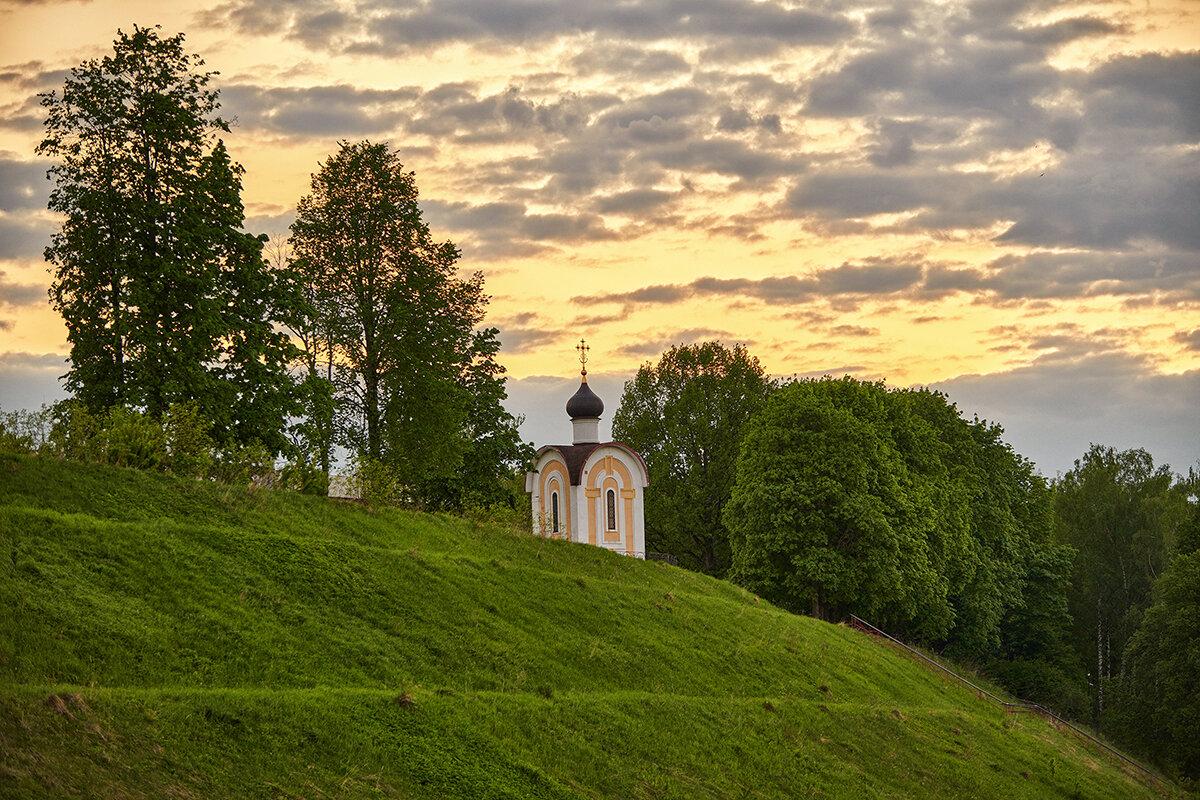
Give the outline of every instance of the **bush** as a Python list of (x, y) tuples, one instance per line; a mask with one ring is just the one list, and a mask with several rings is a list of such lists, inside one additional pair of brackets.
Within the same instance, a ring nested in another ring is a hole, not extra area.
[(162, 424), (148, 414), (121, 406), (110, 409), (107, 422), (99, 433), (104, 462), (116, 466), (124, 466), (144, 470), (164, 469), (168, 466), (167, 436)]
[(214, 443), (210, 435), (211, 423), (202, 416), (195, 402), (171, 404), (163, 424), (166, 437), (167, 465), (172, 472), (179, 475), (201, 478), (209, 476), (215, 463)]
[(72, 400), (56, 404), (50, 412), (52, 423), (49, 435), (50, 450), (61, 457), (73, 460), (98, 462), (141, 469), (160, 469), (167, 461), (167, 438), (161, 424), (150, 416), (139, 411), (120, 406), (110, 409), (106, 415), (93, 414), (80, 402)]
[(464, 513), (464, 517), (476, 522), (493, 524), (513, 530), (528, 533), (532, 532), (532, 516), (528, 507), (514, 508), (512, 504), (503, 502), (495, 502), (485, 505), (481, 504), (469, 506)]
[(20, 410), (9, 412), (0, 411), (0, 452), (27, 454), (40, 452), (48, 446), (51, 415), (51, 409), (44, 404), (39, 411)]
[(50, 448), (53, 453), (63, 458), (81, 461), (100, 461), (100, 435), (104, 425), (101, 419), (87, 410), (83, 403), (75, 400), (67, 400), (52, 406), (51, 413)]
[(317, 465), (310, 462), (303, 458), (298, 458), (288, 462), (278, 473), (277, 480), (278, 487), (298, 492), (302, 494), (325, 496), (329, 494), (329, 475)]
[(261, 487), (273, 487), (277, 485), (274, 456), (266, 446), (259, 442), (254, 442), (243, 446), (229, 445), (217, 452), (209, 474), (214, 480), (233, 485), (243, 485), (250, 484)]
[(397, 471), (385, 463), (368, 457), (352, 456), (348, 471), (342, 477), (349, 496), (357, 498), (372, 506), (399, 506), (408, 500), (408, 493), (401, 481)]

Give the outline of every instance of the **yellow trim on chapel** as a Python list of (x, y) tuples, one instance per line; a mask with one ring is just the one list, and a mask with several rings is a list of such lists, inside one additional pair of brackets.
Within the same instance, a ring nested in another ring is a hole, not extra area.
[(555, 477), (559, 478), (560, 514), (558, 536), (571, 540), (571, 497), (569, 476), (565, 464), (558, 460), (551, 460), (542, 471), (541, 475), (540, 508), (541, 519), (546, 520), (550, 518), (551, 510), (548, 504), (550, 496), (550, 483)]

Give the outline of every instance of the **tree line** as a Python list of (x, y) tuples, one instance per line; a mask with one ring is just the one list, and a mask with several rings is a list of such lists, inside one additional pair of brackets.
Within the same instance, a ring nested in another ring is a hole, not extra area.
[(836, 622), (856, 613), (899, 635), (976, 666), (1018, 695), (1094, 725), (1178, 776), (1200, 778), (1200, 482), (1194, 470), (1185, 479), (1154, 463), (1148, 453), (1093, 445), (1066, 474), (1048, 481), (1004, 441), (1002, 427), (977, 418), (966, 419), (944, 394), (924, 388), (898, 389), (850, 377), (772, 381), (745, 347), (711, 342), (673, 348), (627, 381), (613, 425), (614, 437), (641, 451), (650, 475), (645, 516), (648, 548), (677, 554), (683, 566), (730, 579), (786, 609)]
[(36, 152), (54, 159), (49, 207), (64, 219), (45, 254), (54, 274), (50, 300), (66, 322), (71, 364), (64, 380), (73, 400), (54, 412), (59, 430), (117, 430), (139, 415), (161, 431), (161, 453), (141, 462), (178, 466), (168, 429), (174, 420), (187, 419), (197, 444), (216, 464), (250, 448), (263, 463), (283, 458), (300, 489), (327, 493), (337, 447), (346, 450), (363, 489), (383, 499), (449, 509), (515, 502), (508, 477), (530, 452), (517, 433), (517, 420), (500, 405), (506, 397), (496, 329), (481, 327), (487, 302), (482, 275), (459, 276), (457, 246), (433, 238), (419, 206), (415, 177), (386, 143), (342, 142), (312, 177), (311, 192), (300, 199), (288, 242), (291, 254), (271, 265), (264, 257), (265, 236), (247, 233), (241, 194), (242, 168), (232, 160), (220, 136), (231, 129), (201, 58), (185, 51), (183, 34), (164, 38), (157, 28), (137, 28), (117, 34), (112, 53), (72, 69), (61, 90), (44, 94), (45, 134)]

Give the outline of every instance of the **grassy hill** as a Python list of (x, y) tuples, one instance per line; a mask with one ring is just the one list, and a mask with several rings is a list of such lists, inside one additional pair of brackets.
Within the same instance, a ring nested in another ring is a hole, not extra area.
[(1137, 798), (1159, 796), (1155, 789), (1038, 719), (1010, 716), (861, 633), (782, 612), (736, 587), (666, 565), (637, 561), (583, 545), (539, 539), (451, 518), (384, 510), (277, 492), (245, 490), (93, 465), (0, 454), (0, 797), (558, 798), (985, 797)]

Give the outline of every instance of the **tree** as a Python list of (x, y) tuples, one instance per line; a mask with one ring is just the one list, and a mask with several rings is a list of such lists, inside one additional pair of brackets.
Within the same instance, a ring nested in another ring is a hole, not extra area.
[(1013, 451), (1003, 440), (1003, 428), (987, 421), (964, 419), (954, 404), (941, 392), (920, 388), (890, 392), (891, 401), (908, 409), (911, 419), (893, 414), (893, 430), (919, 432), (924, 425), (936, 440), (931, 447), (921, 434), (898, 435), (894, 438), (910, 472), (922, 479), (915, 485), (929, 496), (933, 515), (929, 541), (931, 562), (946, 578), (954, 622), (944, 638), (929, 643), (955, 657), (972, 660), (1020, 696), (1041, 701), (1062, 711), (1077, 712), (1082, 704), (1081, 675), (1068, 647), (1070, 623), (1066, 600), (1073, 550), (1053, 542), (1053, 495), (1045, 480), (1034, 472), (1033, 464)]
[(714, 341), (701, 344), (675, 347), (663, 354), (656, 366), (644, 364), (625, 388), (613, 422), (613, 437), (632, 446), (646, 461), (653, 498), (646, 508), (647, 547), (678, 555), (682, 566), (722, 576), (730, 565), (729, 535), (721, 517), (736, 479), (737, 457), (745, 424), (762, 406), (773, 387), (759, 363), (742, 344), (729, 349)]
[(923, 389), (897, 391), (847, 378), (799, 381), (780, 389), (748, 425), (738, 465), (738, 479), (725, 515), (733, 540), (732, 578), (776, 603), (820, 617), (841, 619), (854, 612), (904, 635), (988, 666), (990, 671), (1041, 699), (1060, 698), (1075, 676), (1071, 662), (1060, 657), (1068, 625), (1065, 596), (1072, 550), (1052, 542), (1052, 500), (1045, 481), (1001, 439), (1002, 429), (984, 422), (965, 420), (943, 394)]
[(1130, 638), (1123, 654), (1123, 670), (1112, 683), (1112, 704), (1106, 715), (1115, 734), (1142, 752), (1150, 755), (1175, 774), (1194, 780), (1200, 779), (1200, 541), (1192, 538), (1200, 529), (1200, 508), (1199, 504), (1192, 510), (1187, 526), (1188, 534), (1165, 574), (1156, 582), (1153, 592), (1154, 602), (1146, 611), (1138, 628)]
[(1182, 521), (1186, 505), (1182, 492), (1175, 490), (1172, 473), (1166, 465), (1155, 468), (1150, 454), (1140, 449), (1121, 451), (1095, 444), (1056, 484), (1057, 539), (1077, 550), (1071, 582), (1070, 611), (1075, 620), (1075, 646), (1083, 663), (1090, 664), (1093, 713), (1097, 723), (1104, 718), (1104, 683), (1122, 671), (1121, 655), (1150, 602), (1152, 584), (1163, 572), (1177, 525)]
[(290, 238), (276, 234), (270, 236), (264, 251), (272, 268), (286, 278), (297, 292), (297, 309), (285, 323), (299, 346), (299, 367), (301, 375), (295, 390), (302, 410), (287, 429), (291, 440), (291, 462), (283, 469), (284, 484), (305, 493), (328, 494), (335, 444), (333, 382), (333, 357), (331, 341), (316, 310), (318, 288), (313, 281), (298, 270), (293, 257)]
[[(460, 252), (452, 242), (434, 242), (420, 211), (415, 179), (385, 143), (343, 143), (312, 177), (311, 193), (299, 201), (291, 239), (295, 269), (310, 301), (311, 364), (316, 364), (316, 348), (327, 351), (336, 409), (335, 436), (361, 461), (383, 464), (413, 501), (421, 501), (422, 488), (456, 476), (479, 436), (475, 426), (485, 414), (476, 405), (485, 396), (497, 430), (512, 422), (498, 403), (504, 396), (500, 369), (494, 362), (494, 331), (475, 331), (487, 305), (480, 272), (460, 280), (455, 267)], [(494, 382), (485, 393), (479, 383)]]
[(183, 34), (163, 39), (156, 29), (135, 28), (132, 35), (119, 31), (112, 55), (73, 68), (61, 91), (41, 95), (46, 112), (45, 135), (36, 152), (58, 160), (48, 173), (56, 183), (48, 205), (65, 219), (44, 255), (55, 268), (50, 297), (67, 324), (72, 366), (66, 377), (67, 386), (94, 414), (122, 404), (161, 417), (173, 403), (196, 403), (218, 443), (261, 441), (277, 452), (284, 446), (282, 427), (294, 404), (286, 365), (295, 352), (276, 324), (290, 313), (293, 299), (288, 287), (263, 264), (261, 239), (242, 231), (241, 167), (233, 162), (217, 133), (229, 128), (217, 115), (217, 92), (207, 87), (213, 73), (198, 71), (204, 61), (183, 51)]
[(499, 506), (515, 511), (519, 508), (528, 513), (527, 500), (523, 490), (524, 467), (533, 460), (535, 454), (533, 446), (521, 440), (518, 430), (520, 421), (504, 409), (503, 402), (507, 397), (504, 378), (505, 368), (494, 359), (500, 346), (495, 327), (476, 331), (473, 338), (471, 362), (461, 377), (462, 385), (469, 399), (463, 433), (465, 447), (462, 460), (453, 473), (430, 476), (415, 487), (415, 498), (427, 508), (461, 513), (473, 509), (488, 509)]
[[(776, 391), (747, 427), (737, 467), (738, 478), (724, 516), (731, 535), (733, 557), (730, 578), (780, 605), (827, 619), (842, 619), (852, 612), (880, 621), (884, 625), (932, 640), (946, 634), (952, 621), (946, 576), (937, 570), (929, 547), (933, 513), (928, 492), (919, 489), (896, 445), (887, 393), (883, 385), (844, 380), (797, 381)], [(920, 438), (923, 449), (931, 446), (929, 433), (916, 426), (905, 434)]]

